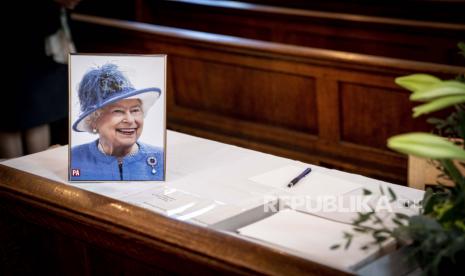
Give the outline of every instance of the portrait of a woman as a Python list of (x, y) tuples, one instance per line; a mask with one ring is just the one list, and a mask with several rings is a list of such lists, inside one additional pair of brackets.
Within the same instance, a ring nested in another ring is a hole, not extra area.
[(161, 94), (161, 89), (154, 87), (136, 89), (115, 63), (107, 63), (87, 71), (78, 85), (78, 96), (80, 107), (80, 115), (72, 125), (72, 131), (89, 133), (95, 136), (94, 140), (88, 143), (72, 146), (70, 153), (70, 173), (69, 177), (71, 181), (125, 181), (148, 180), (164, 180), (164, 152), (163, 148), (150, 145), (139, 140), (144, 129), (144, 120), (145, 116), (159, 98)]

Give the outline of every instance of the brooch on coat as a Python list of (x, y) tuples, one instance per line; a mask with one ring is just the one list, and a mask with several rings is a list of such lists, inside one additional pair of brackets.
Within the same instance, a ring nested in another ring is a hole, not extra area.
[(147, 164), (152, 167), (151, 173), (154, 174), (156, 174), (157, 170), (156, 172), (155, 166), (157, 163), (157, 159), (153, 156), (151, 156), (147, 158)]

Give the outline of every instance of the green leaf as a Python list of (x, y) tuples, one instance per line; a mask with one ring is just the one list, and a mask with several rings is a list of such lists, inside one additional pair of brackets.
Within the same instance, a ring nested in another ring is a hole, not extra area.
[(441, 160), (440, 162), (448, 174), (455, 183), (463, 189), (465, 190), (465, 182), (464, 178), (458, 169), (451, 160)]
[(434, 76), (426, 74), (413, 74), (411, 75), (399, 77), (395, 79), (395, 83), (404, 88), (409, 90), (413, 92), (421, 90), (431, 86), (432, 85), (441, 81), (440, 79)]
[(353, 236), (354, 235), (348, 232), (343, 232), (344, 236), (344, 238), (352, 238)]
[(363, 194), (364, 196), (369, 195), (373, 194), (372, 193), (370, 190), (363, 188)]
[(463, 139), (465, 139), (465, 110), (460, 107), (457, 107), (457, 113), (456, 111), (457, 119), (456, 130), (459, 137), (460, 137)]
[(390, 186), (389, 188), (388, 186), (388, 191), (390, 195), (391, 199), (390, 202), (394, 202), (397, 198), (397, 197), (395, 193)]
[(383, 195), (385, 195), (384, 190), (382, 186), (379, 186), (379, 188), (381, 195), (385, 196)]
[(465, 51), (465, 42), (459, 42), (457, 45), (457, 46), (461, 51)]
[(435, 99), (427, 103), (417, 106), (413, 108), (413, 117), (415, 118), (423, 114), (427, 114), (433, 112), (455, 105), (463, 103), (465, 103), (465, 95), (456, 95), (454, 96), (448, 96)]
[(452, 81), (443, 81), (417, 91), (410, 96), (410, 100), (415, 101), (428, 101), (436, 98), (460, 95), (465, 95), (465, 84), (460, 82), (451, 80)]
[(383, 223), (382, 219), (381, 219), (377, 216), (372, 216), (373, 219), (372, 220), (374, 224), (381, 224)]
[(377, 243), (381, 243), (385, 241), (385, 239), (386, 241), (388, 237), (382, 236), (376, 236), (375, 238)]
[(458, 47), (461, 51), (458, 52), (461, 54), (465, 57), (465, 43), (463, 42), (459, 42), (457, 46), (458, 46)]
[(395, 213), (395, 217), (398, 219), (408, 220), (409, 218), (410, 217), (402, 213)]
[(436, 118), (429, 118), (425, 121), (430, 124), (436, 125), (437, 128), (442, 128), (447, 124), (445, 120), (440, 119)]
[(352, 238), (352, 236), (348, 237), (347, 236), (347, 240), (344, 248), (346, 251), (349, 247), (352, 241), (353, 236)]
[(384, 241), (389, 238), (389, 231), (385, 229), (381, 229), (374, 231), (372, 234), (373, 237), (378, 244), (383, 242)]
[(441, 204), (446, 201), (449, 197), (449, 193), (447, 192), (435, 192), (430, 188), (428, 188), (425, 193), (423, 199), (422, 204), (423, 210), (423, 214), (428, 215), (428, 214), (432, 214), (436, 205)]
[(425, 158), (438, 159), (452, 159), (465, 160), (465, 150), (439, 136), (427, 133), (413, 132), (415, 133), (408, 133), (394, 136), (388, 139), (387, 145), (389, 148), (405, 154), (413, 155)]
[(392, 221), (399, 226), (404, 226), (404, 223), (399, 220), (395, 218), (393, 218)]
[(357, 232), (363, 233), (367, 233), (365, 232), (369, 231), (365, 228), (359, 227), (354, 227), (353, 230)]

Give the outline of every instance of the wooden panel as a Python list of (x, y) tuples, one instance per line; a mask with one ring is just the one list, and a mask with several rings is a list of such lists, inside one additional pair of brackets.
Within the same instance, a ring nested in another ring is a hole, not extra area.
[[(415, 32), (408, 34), (399, 33), (399, 27), (389, 28), (374, 25), (370, 28), (366, 27), (362, 27), (352, 24), (341, 25), (337, 24), (316, 24), (304, 29), (300, 26), (294, 27), (288, 26), (289, 30), (283, 30), (284, 34), (283, 39), (279, 42), (344, 51), (399, 58), (412, 60), (429, 61), (452, 64), (460, 64), (460, 60), (456, 57), (457, 49), (456, 45), (459, 38), (454, 39), (432, 38), (434, 32)], [(431, 45), (442, 45), (438, 47), (431, 47)]]
[[(137, 18), (141, 21), (163, 25), (262, 40), (319, 48), (354, 52), (358, 53), (448, 64), (463, 64), (457, 54), (457, 43), (465, 37), (465, 22), (454, 23), (427, 21), (410, 20), (411, 16), (404, 19), (391, 18), (352, 14), (340, 7), (339, 13), (277, 7), (250, 4), (244, 5), (238, 2), (177, 0), (162, 0), (142, 3), (138, 9), (144, 9), (144, 14)], [(463, 3), (458, 6), (464, 7)], [(419, 5), (424, 6), (424, 2)]]
[(319, 133), (319, 138), (324, 141), (328, 141), (330, 143), (337, 143), (340, 141), (339, 114), (339, 103), (338, 82), (331, 78), (326, 77), (322, 77), (318, 79), (317, 86), (317, 97), (318, 119), (318, 125), (321, 126)]
[(190, 108), (236, 119), (264, 124), (277, 127), (282, 127), (304, 132), (315, 133), (317, 129), (314, 80), (312, 78), (246, 67), (235, 64), (228, 64), (175, 56), (170, 56), (170, 62), (171, 68), (176, 68), (176, 74), (173, 74), (173, 92), (175, 104), (180, 107)]
[[(47, 226), (42, 226), (28, 222), (21, 217), (16, 217), (4, 208), (0, 213), (0, 224), (2, 231), (0, 238), (2, 246), (0, 257), (2, 264), (0, 271), (1, 275), (77, 275), (138, 275), (142, 274), (159, 275), (171, 275), (155, 264), (146, 264), (126, 256), (92, 244), (87, 241), (71, 237), (61, 228), (63, 232), (50, 230)], [(6, 203), (0, 199), (0, 204)]]
[(386, 144), (386, 140), (391, 136), (405, 132), (420, 130), (427, 130), (429, 126), (425, 123), (424, 118), (412, 119), (411, 110), (414, 105), (407, 99), (410, 95), (408, 91), (388, 89), (387, 88), (358, 84), (340, 82), (341, 140), (352, 143), (380, 149), (387, 149)]

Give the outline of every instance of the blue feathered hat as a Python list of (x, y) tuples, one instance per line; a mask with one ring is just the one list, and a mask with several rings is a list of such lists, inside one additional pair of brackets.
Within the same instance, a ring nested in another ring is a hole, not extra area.
[(119, 69), (117, 65), (109, 63), (95, 69), (93, 69), (86, 73), (79, 85), (78, 94), (81, 110), (80, 116), (72, 126), (74, 131), (81, 132), (87, 131), (90, 132), (92, 128), (88, 124), (85, 119), (87, 117), (97, 110), (108, 105), (127, 98), (136, 98), (141, 100), (142, 104), (142, 109), (145, 114), (161, 95), (161, 90), (155, 87), (142, 89), (135, 89), (130, 82)]

